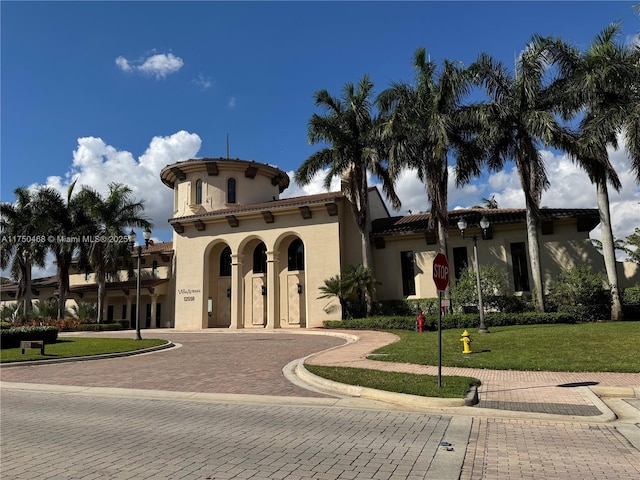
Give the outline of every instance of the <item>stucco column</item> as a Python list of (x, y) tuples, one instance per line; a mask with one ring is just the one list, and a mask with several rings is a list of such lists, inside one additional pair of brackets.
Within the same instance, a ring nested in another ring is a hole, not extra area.
[(156, 328), (156, 319), (155, 321), (156, 315), (156, 306), (158, 295), (156, 294), (152, 294), (151, 297), (151, 311), (150, 328)]
[(129, 327), (132, 328), (132, 323), (131, 325), (132, 319), (132, 303), (131, 298), (128, 294), (126, 298), (127, 302), (126, 307), (127, 316), (126, 314), (126, 319), (129, 323)]
[(242, 260), (243, 256), (242, 254), (231, 254), (231, 316), (230, 329), (234, 329), (243, 328), (243, 306), (242, 302), (243, 282)]
[(267, 329), (279, 328), (278, 313), (277, 309), (279, 296), (278, 293), (277, 282), (279, 267), (279, 252), (275, 251), (267, 251), (267, 277), (266, 281), (267, 285)]

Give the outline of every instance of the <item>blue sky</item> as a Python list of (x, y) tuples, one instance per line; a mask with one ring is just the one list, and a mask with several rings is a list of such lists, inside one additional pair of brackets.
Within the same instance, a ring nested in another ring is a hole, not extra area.
[[(138, 197), (145, 200), (157, 240), (170, 240), (171, 191), (160, 182), (158, 173), (165, 164), (188, 158), (226, 156), (226, 134), (230, 136), (230, 156), (272, 164), (291, 173), (319, 147), (307, 144), (307, 121), (315, 111), (312, 93), (324, 87), (336, 96), (347, 82), (356, 82), (367, 72), (380, 92), (392, 81), (410, 81), (413, 77), (411, 58), (416, 48), (424, 45), (433, 60), (458, 60), (469, 64), (483, 51), (511, 65), (534, 33), (557, 36), (584, 49), (608, 23), (619, 21), (623, 24), (622, 42), (637, 42), (640, 20), (632, 8), (633, 2), (138, 2), (1, 2), (1, 201), (13, 201), (16, 186), (51, 185), (62, 190), (74, 179), (105, 192), (108, 181), (129, 183)], [(541, 203), (551, 207), (595, 207), (595, 191), (584, 175), (559, 153), (547, 152), (547, 164), (553, 185)], [(461, 190), (451, 189), (450, 207), (471, 206), (494, 194), (501, 207), (522, 207), (524, 202), (515, 173), (509, 168), (493, 175), (487, 175)], [(640, 190), (632, 178), (626, 155), (618, 151), (611, 156), (623, 179), (623, 192), (611, 198), (615, 235), (623, 238), (640, 224)], [(427, 210), (426, 194), (410, 171), (397, 183), (405, 212)], [(285, 196), (321, 192), (318, 181), (304, 189), (292, 184)]]

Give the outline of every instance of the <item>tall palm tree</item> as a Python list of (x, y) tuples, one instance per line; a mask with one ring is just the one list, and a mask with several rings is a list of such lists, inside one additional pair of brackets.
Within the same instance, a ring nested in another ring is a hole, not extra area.
[(544, 312), (544, 298), (538, 234), (540, 201), (542, 194), (549, 184), (543, 159), (539, 151), (542, 146), (561, 146), (565, 132), (554, 114), (556, 109), (549, 83), (545, 76), (549, 62), (548, 41), (536, 35), (520, 57), (516, 65), (515, 75), (511, 75), (503, 65), (486, 54), (481, 54), (478, 60), (469, 69), (478, 85), (483, 85), (490, 100), (486, 105), (478, 105), (475, 111), (477, 118), (484, 126), (475, 141), (484, 148), (485, 154), (481, 161), (457, 162), (457, 182), (462, 185), (481, 172), (482, 165), (486, 164), (490, 170), (500, 170), (508, 160), (515, 162), (525, 197), (526, 209), (526, 225), (529, 256), (532, 274), (533, 292), (536, 310)]
[(383, 136), (390, 145), (389, 167), (394, 176), (406, 167), (416, 169), (418, 177), (425, 184), (428, 198), (431, 204), (430, 228), (437, 228), (440, 247), (446, 253), (449, 222), (448, 217), (448, 153), (454, 149), (461, 153), (463, 127), (461, 101), (469, 90), (469, 83), (464, 68), (460, 65), (445, 60), (442, 72), (436, 73), (437, 66), (434, 61), (427, 61), (425, 48), (421, 47), (414, 54), (414, 67), (416, 71), (415, 85), (404, 83), (395, 83), (377, 97), (377, 101), (383, 113), (387, 115), (387, 121), (384, 127)]
[(98, 287), (97, 322), (101, 323), (104, 317), (107, 275), (117, 273), (123, 262), (130, 254), (127, 241), (118, 242), (117, 239), (127, 239), (126, 229), (134, 227), (152, 227), (151, 223), (143, 216), (144, 208), (144, 202), (132, 200), (132, 190), (128, 186), (110, 182), (108, 195), (104, 198), (96, 191), (86, 186), (77, 194), (77, 201), (87, 212), (93, 221), (94, 228), (92, 233), (93, 239), (88, 246), (88, 261), (95, 274)]
[(615, 254), (615, 245), (611, 222), (608, 188), (608, 183), (618, 192), (622, 186), (616, 172), (609, 160), (607, 147), (618, 148), (618, 133), (624, 132), (628, 154), (640, 179), (640, 103), (638, 99), (640, 60), (640, 49), (614, 43), (620, 31), (620, 25), (612, 24), (599, 33), (586, 51), (582, 53), (558, 40), (550, 46), (563, 77), (560, 81), (564, 87), (559, 89), (563, 98), (565, 117), (581, 116), (577, 133), (565, 148), (573, 159), (580, 165), (596, 188), (602, 236), (601, 245), (612, 299), (611, 320), (621, 320), (623, 314), (618, 282)]
[(34, 194), (24, 187), (19, 187), (14, 192), (16, 196), (16, 202), (12, 204), (7, 202), (0, 203), (0, 227), (2, 234), (0, 249), (0, 266), (3, 270), (9, 267), (11, 278), (18, 283), (17, 302), (22, 303), (23, 315), (28, 316), (32, 310), (32, 266), (45, 268), (45, 244), (43, 240), (46, 232), (41, 228), (40, 218), (35, 205)]
[(480, 205), (475, 205), (471, 208), (493, 209), (499, 209), (497, 200), (495, 200), (495, 196), (491, 196), (491, 198), (486, 198), (484, 197), (480, 200), (482, 200), (482, 204)]
[[(324, 182), (325, 189), (329, 189), (332, 179), (337, 176), (342, 178), (341, 190), (349, 201), (357, 225), (361, 234), (362, 254), (362, 266), (372, 268), (372, 256), (369, 236), (370, 228), (367, 173), (371, 173), (381, 180), (384, 194), (391, 200), (394, 209), (400, 208), (400, 201), (394, 190), (392, 181), (386, 168), (382, 145), (378, 133), (379, 116), (372, 114), (372, 97), (373, 84), (366, 74), (357, 85), (349, 83), (343, 88), (342, 98), (332, 97), (327, 90), (320, 90), (314, 94), (315, 104), (325, 111), (324, 115), (314, 113), (309, 121), (308, 128), (308, 139), (311, 144), (323, 143), (328, 145), (305, 160), (295, 173), (295, 181), (301, 185), (307, 185), (320, 170), (328, 169)], [(370, 311), (371, 299), (367, 298), (367, 310)]]
[(91, 229), (91, 220), (76, 198), (71, 198), (76, 184), (76, 180), (68, 187), (66, 199), (55, 189), (48, 187), (41, 188), (36, 195), (36, 202), (42, 215), (42, 224), (45, 228), (47, 233), (47, 249), (53, 253), (56, 262), (58, 282), (58, 318), (64, 318), (66, 310), (66, 301), (69, 290), (69, 273), (74, 256), (80, 254), (82, 244), (79, 240), (93, 233)]

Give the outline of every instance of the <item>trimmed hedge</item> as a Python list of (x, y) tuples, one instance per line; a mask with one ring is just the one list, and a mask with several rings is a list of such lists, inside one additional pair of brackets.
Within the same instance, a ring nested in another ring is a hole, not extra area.
[[(582, 321), (567, 313), (548, 313), (524, 312), (516, 315), (505, 313), (490, 313), (485, 315), (485, 323), (487, 327), (496, 326), (525, 325), (542, 324), (576, 323)], [(404, 330), (416, 330), (416, 316), (406, 317), (391, 316), (387, 317), (380, 316), (367, 318), (339, 321), (323, 321), (324, 328), (335, 329), (387, 330), (391, 329)], [(463, 329), (474, 328), (479, 325), (479, 316), (475, 314), (451, 314), (442, 316), (441, 329), (465, 328)], [(432, 331), (437, 330), (438, 315), (425, 315), (423, 328)]]
[(109, 331), (122, 330), (122, 325), (119, 323), (107, 323), (103, 324), (91, 323), (82, 323), (77, 325), (74, 329), (76, 331)]
[(0, 330), (0, 343), (2, 349), (13, 348), (18, 348), (21, 341), (31, 341), (42, 340), (46, 344), (51, 344), (56, 343), (58, 335), (58, 331), (55, 327), (43, 326), (37, 326), (35, 327), (18, 327)]

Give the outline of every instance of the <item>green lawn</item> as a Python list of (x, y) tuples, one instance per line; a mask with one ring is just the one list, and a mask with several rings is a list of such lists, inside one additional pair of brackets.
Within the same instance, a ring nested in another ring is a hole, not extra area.
[[(585, 372), (590, 371), (636, 373), (640, 371), (640, 321), (577, 324), (573, 325), (545, 325), (492, 327), (489, 334), (478, 334), (476, 330), (469, 330), (472, 339), (471, 354), (463, 354), (463, 344), (460, 340), (463, 329), (442, 330), (442, 365), (449, 366), (494, 369)], [(392, 331), (402, 339), (395, 343), (376, 350), (369, 358), (377, 360), (432, 365), (438, 365), (438, 347), (437, 332), (418, 333), (405, 331)]]
[[(547, 325), (492, 327), (489, 334), (478, 334), (476, 330), (469, 330), (472, 339), (471, 354), (463, 354), (463, 344), (460, 340), (463, 329), (442, 330), (442, 366), (451, 366), (494, 369), (562, 371), (584, 372), (591, 371), (636, 373), (640, 371), (640, 355), (637, 350), (640, 343), (640, 322), (607, 322), (572, 325)], [(465, 377), (443, 376), (441, 389), (437, 385), (437, 376), (407, 374), (361, 369), (304, 365), (309, 371), (319, 376), (342, 383), (395, 392), (434, 397), (463, 398), (471, 385), (480, 382), (475, 379)], [(431, 365), (438, 365), (438, 332), (419, 333), (406, 331), (391, 331), (401, 337), (399, 341), (372, 352), (369, 358), (374, 360)]]
[(438, 387), (436, 376), (391, 372), (383, 372), (375, 370), (343, 367), (332, 367), (313, 365), (305, 365), (306, 369), (314, 374), (337, 382), (388, 391), (430, 397), (453, 398), (464, 398), (472, 385), (479, 385), (480, 381), (474, 378), (457, 376), (442, 376), (442, 386)]
[(160, 339), (147, 339), (139, 340), (116, 338), (92, 338), (70, 337), (59, 337), (55, 344), (49, 344), (45, 345), (45, 356), (40, 355), (40, 350), (36, 349), (26, 349), (23, 356), (20, 348), (0, 349), (0, 362), (2, 363), (49, 359), (53, 359), (112, 353), (118, 353), (138, 350), (160, 345), (167, 343), (167, 341)]

